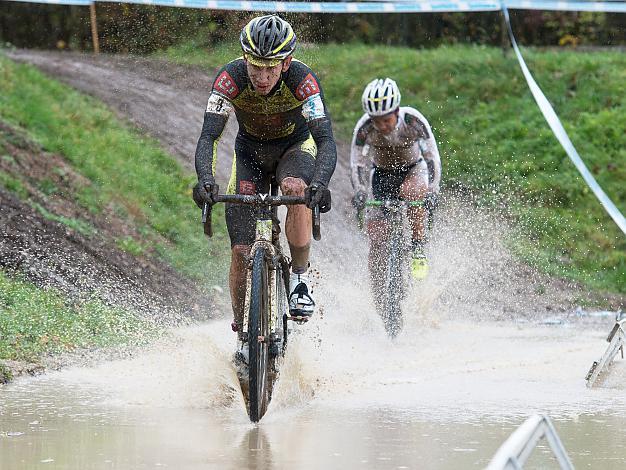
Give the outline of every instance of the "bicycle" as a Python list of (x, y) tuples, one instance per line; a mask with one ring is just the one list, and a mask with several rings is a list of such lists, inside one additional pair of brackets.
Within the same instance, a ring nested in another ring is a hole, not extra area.
[[(243, 195), (213, 194), (214, 202), (252, 205), (257, 207), (256, 235), (250, 251), (244, 308), (244, 329), (243, 336), (247, 338), (249, 350), (247, 396), (244, 385), (242, 391), (246, 399), (250, 421), (258, 422), (264, 415), (271, 400), (273, 389), (279, 373), (279, 362), (285, 355), (289, 331), (288, 321), (303, 323), (308, 318), (293, 316), (289, 312), (288, 293), (290, 269), (289, 259), (284, 255), (279, 241), (280, 225), (277, 215), (277, 206), (305, 204), (305, 197), (277, 195), (277, 185), (272, 181), (269, 194)], [(212, 236), (211, 221), (211, 207), (205, 204), (202, 217), (205, 235)], [(320, 240), (320, 212), (317, 206), (312, 212), (314, 239)]]
[[(426, 207), (425, 201), (408, 201), (397, 199), (388, 200), (368, 200), (364, 202), (365, 207), (372, 207), (381, 208), (386, 214), (386, 219), (389, 229), (387, 244), (387, 256), (383, 256), (379, 262), (384, 262), (385, 266), (381, 289), (375, 289), (375, 303), (377, 311), (383, 321), (386, 333), (393, 339), (402, 331), (403, 323), (402, 302), (406, 296), (410, 275), (409, 265), (411, 249), (407, 232), (407, 209), (414, 207)], [(359, 228), (363, 228), (363, 209), (358, 209), (357, 214)], [(428, 211), (428, 228), (432, 228), (433, 218), (433, 210)]]

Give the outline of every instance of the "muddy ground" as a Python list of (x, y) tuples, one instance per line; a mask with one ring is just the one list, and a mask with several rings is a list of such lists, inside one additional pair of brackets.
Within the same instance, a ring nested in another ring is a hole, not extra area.
[[(442, 281), (429, 292), (445, 312), (467, 311), (469, 316), (479, 319), (541, 318), (559, 312), (572, 312), (582, 302), (602, 302), (606, 308), (618, 309), (624, 305), (624, 297), (590, 293), (579, 285), (546, 276), (515, 260), (501, 247), (499, 233), (492, 237), (480, 235), (489, 224), (502, 227), (492, 216), (483, 214), (475, 219), (465, 203), (449, 194), (439, 217), (445, 221), (440, 226), (440, 242), (434, 244), (434, 259), (435, 268), (433, 277)], [(127, 298), (148, 311), (156, 302), (165, 309), (192, 315), (202, 302), (192, 284), (161, 263), (151, 258), (137, 259), (108, 244), (104, 239), (90, 239), (69, 231), (62, 225), (45, 219), (30, 206), (1, 191), (3, 229), (0, 250), (3, 268), (20, 270), (41, 285), (51, 284), (69, 291), (100, 287), (100, 279), (111, 279), (106, 288), (112, 298)], [(14, 60), (33, 64), (49, 75), (103, 101), (121, 117), (160, 141), (188, 172), (193, 172), (193, 158), (213, 72), (196, 67), (176, 65), (160, 60), (133, 57), (19, 50), (6, 52)], [(354, 235), (353, 215), (348, 202), (351, 195), (348, 146), (340, 141), (338, 166), (330, 186), (333, 192), (333, 210), (323, 220), (323, 244), (316, 245), (314, 251), (323, 255), (324, 259), (349, 269), (365, 256), (366, 243), (362, 236)], [(231, 119), (221, 140), (218, 152), (218, 181), (226, 181), (230, 171), (233, 143), (237, 129), (235, 120)], [(111, 230), (114, 237), (130, 229), (116, 223), (101, 224), (92, 216), (81, 214), (101, 230)], [(48, 204), (56, 210), (62, 205), (68, 211), (79, 210), (65, 201), (61, 204), (39, 197), (43, 205)], [(464, 273), (454, 256), (469, 260)], [(64, 167), (63, 159), (49, 158), (50, 165)], [(459, 242), (459, 238), (477, 233), (475, 240)], [(453, 248), (457, 249), (456, 256), (448, 252)], [(447, 288), (452, 278), (455, 288)], [(18, 160), (28, 162), (29, 156)]]

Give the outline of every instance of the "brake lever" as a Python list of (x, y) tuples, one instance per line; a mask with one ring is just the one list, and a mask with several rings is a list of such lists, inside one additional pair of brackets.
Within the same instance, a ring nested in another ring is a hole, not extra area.
[(205, 236), (206, 234), (209, 238), (213, 236), (212, 226), (212, 206), (205, 202), (203, 206), (202, 213), (202, 220), (204, 232)]

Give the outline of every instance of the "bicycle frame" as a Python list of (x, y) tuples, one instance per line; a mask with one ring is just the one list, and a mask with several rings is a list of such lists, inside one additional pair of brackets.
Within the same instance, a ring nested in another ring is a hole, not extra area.
[[(254, 259), (254, 255), (259, 248), (263, 248), (271, 260), (268, 280), (270, 303), (270, 312), (269, 325), (270, 335), (278, 336), (267, 340), (274, 342), (280, 341), (285, 345), (284, 328), (277, 328), (277, 323), (280, 322), (282, 327), (283, 314), (287, 312), (280, 309), (286, 305), (280, 305), (281, 296), (279, 290), (279, 281), (286, 282), (277, 275), (278, 271), (286, 261), (280, 246), (279, 233), (275, 228), (274, 221), (277, 215), (276, 206), (274, 206), (271, 211), (262, 211), (256, 222), (256, 231), (255, 240), (251, 247), (250, 254), (250, 260)], [(248, 269), (246, 284), (246, 293), (244, 307), (244, 318), (243, 322), (244, 330), (244, 335), (248, 336), (247, 326), (249, 322), (251, 283), (252, 270)], [(267, 339), (263, 338), (259, 340), (265, 341)], [(263, 212), (269, 212), (269, 214), (263, 214)]]

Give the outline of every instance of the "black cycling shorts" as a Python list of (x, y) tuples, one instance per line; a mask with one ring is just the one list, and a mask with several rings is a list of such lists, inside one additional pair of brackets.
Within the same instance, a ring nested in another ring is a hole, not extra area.
[(371, 182), (373, 199), (378, 200), (399, 199), (401, 186), (404, 182), (406, 178), (417, 165), (423, 162), (423, 160), (421, 160), (408, 166), (395, 169), (385, 169), (378, 167), (374, 167)]
[[(288, 177), (300, 178), (310, 185), (314, 171), (317, 148), (312, 137), (306, 140), (294, 143), (276, 144), (267, 144), (255, 142), (250, 142), (238, 137), (235, 142), (235, 152), (233, 166), (227, 192), (231, 194), (258, 194), (269, 193), (271, 179), (274, 175), (278, 184)], [(226, 204), (226, 221), (232, 248), (235, 245), (250, 245), (254, 242), (256, 227), (256, 208), (248, 205), (232, 204)]]

